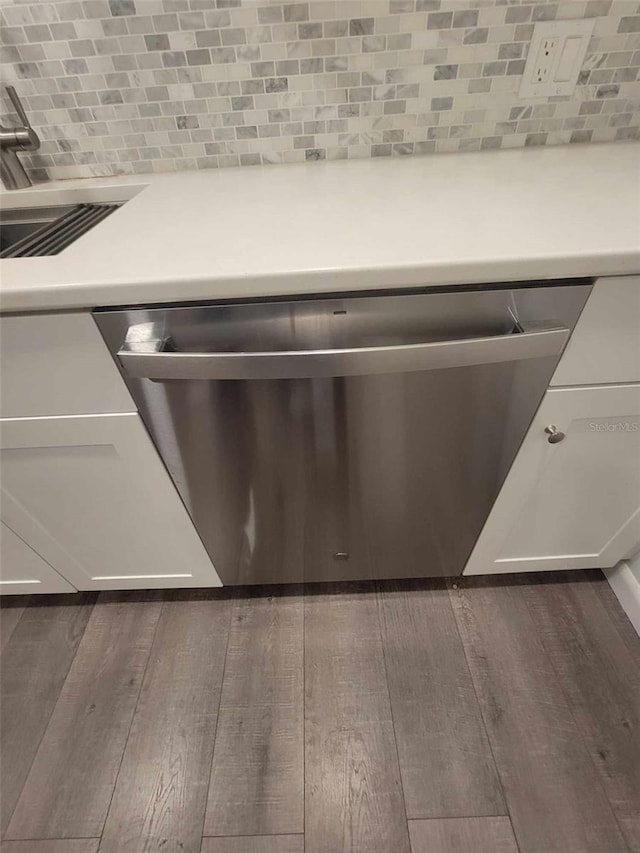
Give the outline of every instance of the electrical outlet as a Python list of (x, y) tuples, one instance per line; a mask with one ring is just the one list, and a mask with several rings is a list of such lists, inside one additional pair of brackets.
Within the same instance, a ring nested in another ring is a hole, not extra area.
[(547, 38), (542, 41), (539, 52), (534, 76), (536, 83), (547, 83), (555, 60), (555, 54), (558, 44), (558, 40), (551, 38)]
[(586, 53), (594, 25), (594, 19), (538, 22), (535, 26), (519, 93), (519, 97), (526, 98), (545, 97), (563, 95), (571, 95), (574, 90)]

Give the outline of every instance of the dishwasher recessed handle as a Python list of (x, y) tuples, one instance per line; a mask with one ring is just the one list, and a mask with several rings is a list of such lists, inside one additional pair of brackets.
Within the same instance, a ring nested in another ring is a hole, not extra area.
[(321, 378), (398, 373), (451, 368), (558, 356), (562, 351), (571, 331), (563, 324), (529, 331), (489, 337), (391, 346), (276, 352), (247, 352), (191, 353), (153, 351), (151, 342), (148, 353), (137, 343), (135, 350), (121, 349), (117, 358), (128, 377), (158, 380), (231, 380)]

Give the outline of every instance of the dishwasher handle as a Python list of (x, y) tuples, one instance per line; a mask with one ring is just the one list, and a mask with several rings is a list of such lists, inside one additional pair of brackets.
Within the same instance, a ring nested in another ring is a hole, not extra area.
[(185, 353), (141, 350), (139, 343), (133, 351), (123, 348), (118, 352), (118, 359), (127, 377), (157, 380), (232, 380), (322, 378), (399, 373), (460, 367), (557, 356), (561, 353), (571, 332), (565, 325), (556, 325), (504, 335), (437, 342), (363, 348), (262, 352)]

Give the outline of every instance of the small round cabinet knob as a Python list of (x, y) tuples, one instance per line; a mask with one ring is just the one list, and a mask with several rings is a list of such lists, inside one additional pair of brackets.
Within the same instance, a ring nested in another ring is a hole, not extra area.
[(561, 442), (566, 438), (565, 433), (558, 431), (557, 426), (552, 424), (545, 427), (545, 432), (548, 436), (548, 443), (555, 444)]

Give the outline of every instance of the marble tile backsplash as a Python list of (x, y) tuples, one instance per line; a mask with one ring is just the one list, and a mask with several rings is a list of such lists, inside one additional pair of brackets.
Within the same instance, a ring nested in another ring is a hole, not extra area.
[[(640, 139), (640, 0), (530, 0), (225, 0), (0, 0), (3, 81), (16, 87), (43, 142), (40, 151), (24, 158), (35, 177), (65, 178), (334, 159), (438, 153), (539, 145)], [(594, 32), (575, 93), (570, 97), (522, 100), (518, 92), (535, 21), (595, 17)], [(3, 99), (3, 116), (12, 112)]]

